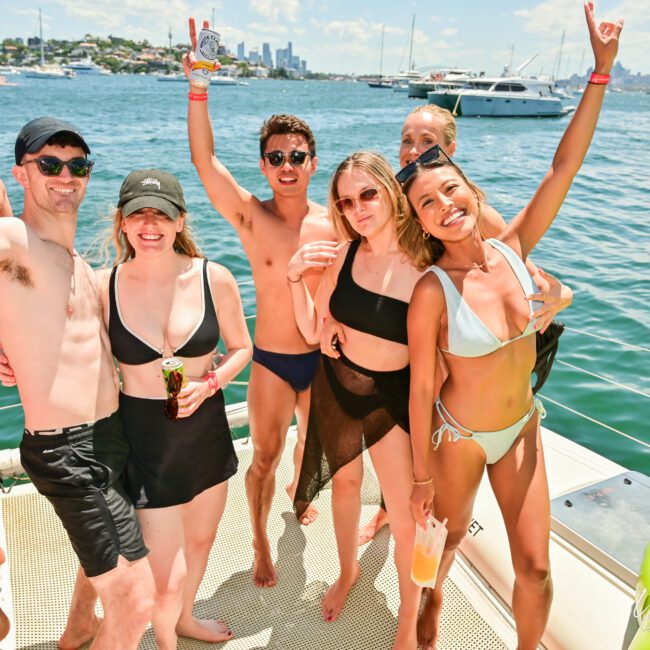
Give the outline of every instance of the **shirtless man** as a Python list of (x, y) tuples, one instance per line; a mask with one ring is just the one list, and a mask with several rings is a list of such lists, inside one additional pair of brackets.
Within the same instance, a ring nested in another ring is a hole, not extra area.
[[(102, 318), (99, 297), (92, 270), (73, 249), (78, 210), (86, 191), (92, 164), (85, 156), (91, 151), (74, 126), (53, 118), (42, 116), (25, 125), (16, 139), (14, 176), (25, 192), (22, 218), (0, 218), (0, 294), (3, 303), (12, 307), (0, 311), (0, 339), (17, 383), (25, 415), (25, 433), (20, 447), (22, 464), (38, 491), (49, 499), (65, 528), (81, 564), (77, 577), (67, 627), (59, 641), (59, 648), (77, 648), (94, 637), (93, 650), (135, 649), (150, 618), (153, 601), (153, 582), (138, 521), (132, 506), (118, 480), (129, 450), (117, 412), (119, 384)], [(103, 622), (94, 615), (94, 606), (99, 595), (104, 611)]]
[[(188, 116), (189, 137), (192, 159), (213, 206), (235, 228), (251, 266), (256, 292), (257, 311), (253, 359), (247, 397), (254, 456), (245, 479), (252, 525), (254, 553), (253, 580), (258, 587), (273, 586), (278, 578), (272, 562), (266, 527), (275, 487), (275, 475), (293, 413), (297, 414), (299, 440), (294, 453), (296, 474), (291, 485), (287, 486), (289, 497), (293, 499), (303, 451), (309, 404), (309, 387), (318, 362), (319, 351), (306, 343), (296, 324), (287, 276), (288, 262), (299, 247), (308, 242), (336, 239), (324, 207), (309, 201), (307, 195), (309, 182), (317, 167), (316, 147), (313, 134), (305, 122), (292, 115), (274, 115), (265, 122), (260, 133), (260, 171), (266, 177), (273, 197), (262, 201), (239, 185), (224, 165), (215, 155), (205, 87), (191, 83)], [(320, 269), (305, 273), (308, 290), (314, 294), (321, 279)], [(194, 60), (193, 53), (187, 53), (183, 61), (188, 77)], [(190, 33), (193, 49), (197, 46), (194, 20), (190, 18)], [(310, 523), (316, 516), (315, 510), (303, 517), (303, 523)]]
[(6, 189), (2, 181), (0, 179), (0, 217), (7, 216), (13, 216), (13, 212), (7, 194)]

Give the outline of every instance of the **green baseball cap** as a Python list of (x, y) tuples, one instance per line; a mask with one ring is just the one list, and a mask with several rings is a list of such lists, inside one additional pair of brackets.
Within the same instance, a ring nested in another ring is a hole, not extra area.
[(124, 180), (120, 189), (118, 205), (124, 217), (128, 217), (131, 213), (144, 208), (153, 208), (159, 210), (172, 219), (178, 218), (179, 214), (186, 211), (182, 187), (175, 176), (167, 172), (154, 169), (132, 171)]

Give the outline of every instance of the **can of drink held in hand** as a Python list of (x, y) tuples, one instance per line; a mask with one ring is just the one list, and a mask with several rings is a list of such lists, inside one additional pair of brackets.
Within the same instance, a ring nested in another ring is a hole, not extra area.
[(220, 33), (209, 29), (203, 28), (198, 35), (195, 56), (196, 62), (193, 66), (190, 76), (190, 82), (203, 86), (207, 88), (210, 82), (210, 78), (214, 71), (214, 64), (217, 59), (218, 49), (220, 41)]
[(184, 372), (184, 365), (181, 359), (174, 357), (170, 357), (162, 360), (162, 370), (168, 397), (172, 394), (178, 395), (185, 381)]

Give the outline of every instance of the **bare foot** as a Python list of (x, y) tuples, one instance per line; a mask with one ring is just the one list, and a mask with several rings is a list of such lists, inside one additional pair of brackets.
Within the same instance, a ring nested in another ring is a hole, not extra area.
[[(313, 505), (309, 505), (305, 511), (299, 521), (304, 525), (308, 525), (314, 522), (317, 518), (319, 513), (317, 509)], [(295, 495), (295, 488), (293, 484), (289, 484), (291, 485), (287, 485), (285, 489), (292, 503)]]
[[(398, 627), (393, 645), (391, 650), (415, 650), (418, 648), (417, 637), (414, 622), (412, 619), (409, 624), (398, 624)], [(427, 648), (423, 648), (423, 650), (430, 650)]]
[(254, 584), (258, 587), (273, 587), (277, 582), (277, 573), (272, 561), (269, 548), (267, 543), (263, 551), (254, 548), (253, 577)]
[(321, 603), (321, 608), (323, 619), (328, 622), (332, 622), (336, 620), (340, 614), (350, 591), (359, 578), (360, 574), (360, 564), (357, 562), (354, 575), (351, 580), (344, 580), (340, 577), (328, 588), (323, 597)]
[(374, 517), (366, 524), (359, 529), (359, 546), (363, 545), (374, 539), (374, 538), (381, 528), (389, 524), (387, 512), (380, 507)]
[(422, 593), (422, 598), (424, 602), (418, 617), (417, 626), (417, 641), (422, 650), (435, 650), (437, 646), (437, 642), (439, 634), (439, 621), (441, 606), (436, 604), (436, 599), (433, 590), (429, 589), (424, 589)]
[(233, 633), (226, 624), (218, 620), (210, 620), (189, 618), (187, 621), (179, 621), (176, 627), (176, 633), (178, 636), (187, 637), (209, 643), (218, 643), (229, 640), (233, 637)]
[(90, 620), (83, 624), (75, 624), (74, 629), (70, 620), (57, 644), (57, 647), (61, 650), (76, 650), (95, 637), (103, 619), (99, 618), (93, 614)]

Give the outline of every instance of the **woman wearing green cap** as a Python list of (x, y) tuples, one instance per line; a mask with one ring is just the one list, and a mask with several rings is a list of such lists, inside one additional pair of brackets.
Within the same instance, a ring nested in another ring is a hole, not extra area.
[[(235, 279), (225, 267), (205, 260), (188, 230), (183, 191), (175, 176), (156, 169), (133, 171), (123, 182), (113, 220), (112, 242), (117, 253), (113, 269), (102, 273), (101, 292), (110, 341), (122, 378), (120, 410), (132, 450), (123, 479), (139, 516), (156, 584), (156, 602), (152, 619), (157, 646), (162, 650), (176, 648), (177, 636), (186, 636), (213, 643), (229, 639), (233, 634), (221, 621), (193, 619), (192, 609), (225, 504), (228, 478), (238, 470), (224, 407), (223, 389), (251, 360), (251, 344)], [(182, 360), (185, 382), (166, 391), (161, 362), (170, 356)], [(227, 351), (213, 370), (213, 355), (221, 336)]]

